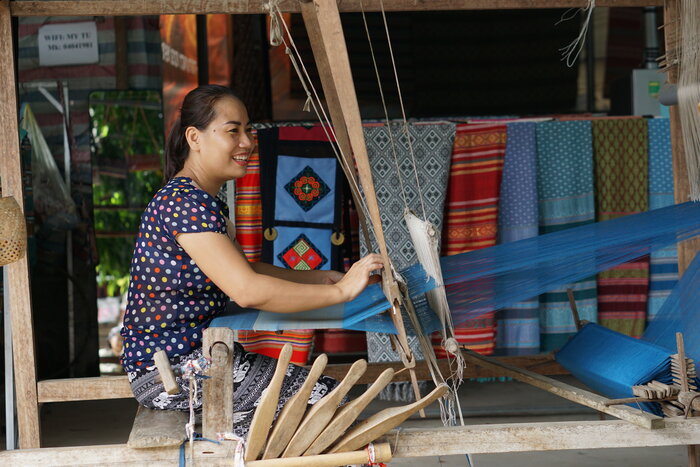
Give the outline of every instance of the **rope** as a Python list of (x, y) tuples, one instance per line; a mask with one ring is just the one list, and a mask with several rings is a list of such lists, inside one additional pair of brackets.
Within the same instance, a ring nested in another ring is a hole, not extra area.
[(404, 207), (408, 208), (408, 202), (405, 191), (406, 191), (401, 172), (396, 149), (396, 144), (394, 139), (388, 114), (388, 111), (381, 81), (373, 45), (368, 25), (364, 8), (363, 1), (361, 0), (360, 4), (363, 21), (370, 49), (370, 53), (372, 60), (379, 89), (381, 101), (383, 107), (387, 129), (389, 133), (390, 143), (401, 190), (401, 195), (404, 203)]
[(404, 132), (411, 157), (415, 176), (416, 186), (418, 189), (419, 196), (423, 217), (427, 222), (427, 216), (424, 201), (421, 195), (422, 191), (417, 170), (417, 163), (411, 138), (402, 95), (392, 44), (385, 12), (383, 0), (380, 0), (380, 6), (388, 44), (392, 66), (394, 74), (401, 111), (403, 120)]
[(560, 49), (562, 53), (562, 59), (570, 69), (579, 57), (585, 43), (585, 39), (589, 26), (593, 11), (596, 5), (596, 0), (588, 0), (588, 3), (586, 7), (577, 9), (570, 9), (566, 11), (555, 25), (573, 19), (578, 13), (582, 13), (586, 15), (579, 34), (573, 41), (566, 46)]
[[(310, 104), (320, 122), (324, 132), (329, 141), (338, 141), (332, 122), (326, 113), (318, 93), (309, 75), (289, 29), (277, 5), (272, 5), (276, 11), (271, 11), (271, 15), (276, 14), (280, 19), (279, 23), (283, 26), (290, 41), (289, 45), (282, 35), (281, 37), (287, 53), (307, 95), (307, 99), (305, 103), (305, 110)], [(339, 145), (330, 144), (349, 182), (353, 198), (358, 209), (359, 218), (367, 245), (372, 245), (369, 236), (370, 229), (366, 221), (369, 216), (369, 210), (361, 193), (360, 188), (347, 156)], [(313, 92), (313, 99), (309, 87)], [(295, 53), (291, 55), (290, 50)]]

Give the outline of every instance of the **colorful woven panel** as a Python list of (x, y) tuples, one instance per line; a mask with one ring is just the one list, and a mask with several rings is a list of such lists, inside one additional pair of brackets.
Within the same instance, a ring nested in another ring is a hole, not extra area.
[[(590, 121), (552, 121), (537, 123), (537, 182), (539, 203), (540, 235), (583, 225), (594, 222), (595, 218), (592, 140)], [(576, 331), (565, 288), (561, 288), (540, 296), (540, 327), (541, 350), (547, 352), (561, 347)], [(595, 322), (597, 318), (597, 296), (595, 276), (587, 280), (582, 280), (570, 285), (573, 290), (581, 319)]]
[[(648, 210), (648, 165), (647, 120), (642, 118), (595, 119), (592, 126), (595, 164), (597, 221), (603, 221)], [(598, 315), (600, 324), (614, 330), (633, 337), (641, 337), (646, 323), (647, 301), (649, 282), (649, 258), (645, 257), (598, 274)]]
[[(669, 119), (663, 119), (648, 119), (649, 171), (649, 209), (653, 210), (674, 204), (674, 188)], [(652, 321), (678, 281), (678, 256), (676, 245), (650, 253), (650, 270), (649, 295), (647, 309), (647, 320)]]
[(254, 142), (255, 149), (248, 161), (247, 174), (236, 181), (235, 206), (236, 237), (248, 260), (252, 262), (260, 261), (262, 248), (262, 207), (260, 187), (260, 166), (256, 134)]
[[(502, 123), (459, 124), (456, 130), (449, 178), (443, 239), (443, 254), (452, 255), (495, 245), (497, 238), (499, 194), (506, 146), (506, 125)], [(458, 341), (469, 346), (473, 350), (486, 355), (492, 354), (494, 350), (496, 329), (495, 312), (490, 312), (463, 324), (456, 331)], [(433, 344), (439, 357), (444, 357), (444, 351), (439, 349), (440, 342), (439, 336), (433, 336)]]
[[(532, 122), (516, 122), (508, 124), (506, 148), (498, 212), (498, 243), (504, 243), (538, 236), (537, 162), (536, 145), (536, 124)], [(497, 311), (496, 355), (523, 355), (539, 353), (540, 348), (539, 321), (539, 303), (537, 297)]]
[(263, 261), (282, 267), (307, 270), (320, 269), (338, 269), (342, 267), (340, 246), (332, 243), (332, 235), (340, 233), (341, 216), (340, 212), (343, 177), (331, 145), (328, 141), (325, 133), (320, 126), (307, 127), (299, 126), (262, 129), (258, 131), (261, 166), (261, 187), (263, 210), (263, 229), (265, 233), (262, 250)]
[[(455, 130), (455, 124), (427, 124), (420, 123), (408, 125), (416, 162), (419, 183), (415, 181), (414, 165), (408, 143), (404, 135), (403, 125), (391, 125), (391, 135), (386, 125), (365, 125), (364, 132), (378, 201), (389, 255), (399, 270), (417, 262), (417, 257), (407, 228), (403, 219), (404, 203), (402, 193), (402, 184), (410, 208), (422, 218), (421, 198), (424, 204), (427, 217), (438, 229), (442, 229), (446, 185)], [(400, 361), (400, 357), (393, 349), (388, 334), (367, 332), (368, 357), (371, 362)], [(381, 394), (381, 398), (400, 401), (412, 400), (413, 392), (408, 383), (392, 383)], [(422, 353), (417, 339), (409, 335), (409, 345), (418, 359), (422, 359)], [(397, 174), (391, 143), (393, 137), (400, 169)], [(368, 249), (361, 238), (361, 252), (366, 255)], [(408, 317), (403, 320), (408, 324)]]
[(279, 332), (271, 331), (239, 331), (239, 342), (243, 345), (246, 350), (274, 358), (278, 358), (281, 350), (284, 345), (288, 343), (292, 345), (293, 350), (291, 363), (298, 365), (306, 365), (310, 354), (314, 337), (314, 330), (310, 329), (308, 330), (295, 330)]

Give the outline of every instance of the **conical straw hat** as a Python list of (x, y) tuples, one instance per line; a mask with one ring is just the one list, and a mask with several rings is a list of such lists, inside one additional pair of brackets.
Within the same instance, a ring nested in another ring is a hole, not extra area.
[(18, 260), (23, 257), (26, 249), (26, 228), (24, 216), (19, 206), (13, 197), (0, 197), (0, 267)]

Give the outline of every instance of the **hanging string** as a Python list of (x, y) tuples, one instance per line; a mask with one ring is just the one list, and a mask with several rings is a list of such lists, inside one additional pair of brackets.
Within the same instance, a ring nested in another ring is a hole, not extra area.
[(558, 25), (563, 22), (571, 20), (580, 13), (586, 14), (578, 36), (570, 43), (566, 46), (559, 49), (562, 54), (562, 61), (565, 61), (566, 65), (570, 68), (575, 64), (585, 44), (585, 39), (589, 26), (593, 11), (596, 5), (596, 0), (588, 0), (588, 3), (586, 7), (577, 9), (570, 9), (566, 11), (555, 25)]
[(405, 135), (412, 160), (416, 184), (419, 195), (423, 217), (423, 219), (427, 220), (427, 215), (423, 198), (420, 194), (422, 194), (422, 191), (417, 170), (417, 162), (415, 156), (412, 140), (409, 131), (409, 127), (406, 114), (399, 79), (389, 30), (383, 0), (380, 0), (380, 6), (391, 60), (401, 110)]
[[(319, 120), (322, 124), (322, 128), (330, 142), (331, 140), (330, 133), (333, 141), (338, 141), (331, 121), (325, 111), (318, 93), (309, 75), (289, 29), (282, 15), (281, 11), (277, 5), (270, 5), (276, 11), (271, 11), (271, 14), (275, 14), (280, 18), (279, 22), (283, 27), (289, 40), (289, 45), (282, 34), (281, 38), (287, 50), (291, 50), (295, 54), (287, 53), (304, 88), (307, 94), (307, 104), (310, 104)], [(351, 167), (340, 145), (332, 145), (333, 151), (339, 161), (355, 195), (356, 203), (362, 214), (360, 217), (363, 227), (363, 233), (367, 239), (367, 244), (371, 245), (369, 238), (369, 232), (374, 233), (369, 226), (364, 220), (370, 217), (368, 208), (365, 200), (361, 193), (359, 185), (353, 171), (355, 167)], [(309, 87), (313, 94), (313, 99)]]
[(404, 204), (404, 208), (409, 208), (408, 201), (406, 195), (406, 191), (402, 176), (396, 148), (396, 144), (394, 139), (390, 121), (389, 119), (387, 106), (384, 94), (378, 67), (375, 55), (372, 41), (364, 8), (363, 1), (361, 0), (360, 4), (363, 21), (370, 49), (370, 53), (375, 72), (381, 100), (384, 112), (387, 130), (389, 131), (390, 144), (400, 186), (400, 191)]

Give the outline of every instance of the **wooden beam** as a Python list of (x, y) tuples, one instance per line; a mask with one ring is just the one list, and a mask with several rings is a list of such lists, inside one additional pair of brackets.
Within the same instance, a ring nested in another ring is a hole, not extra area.
[(609, 406), (605, 404), (609, 399), (593, 393), (544, 376), (503, 363), (498, 362), (490, 358), (479, 355), (471, 351), (463, 351), (463, 356), (465, 360), (471, 363), (496, 370), (500, 370), (510, 377), (579, 404), (587, 406), (599, 411), (648, 429), (658, 429), (664, 427), (664, 419), (646, 412), (626, 406)]
[[(8, 284), (4, 285), (10, 299), (12, 338), (16, 393), (16, 402), (19, 431), (19, 447), (24, 448), (40, 448), (40, 432), (37, 396), (35, 351), (32, 321), (28, 260), (26, 254), (19, 260), (4, 267), (8, 268)], [(13, 42), (9, 1), (0, 0), (0, 84), (0, 142), (1, 146), (0, 167), (0, 176), (3, 196), (13, 196), (24, 211), (23, 200), (22, 172), (19, 147), (19, 135), (17, 113), (15, 64), (13, 50)]]
[[(46, 380), (38, 382), (38, 401), (42, 403), (131, 398), (133, 397), (128, 380), (126, 376), (108, 376), (102, 377), (75, 378)], [(565, 375), (569, 373), (548, 355), (495, 357), (495, 361), (530, 370), (536, 373), (544, 375)], [(393, 363), (369, 363), (366, 373), (358, 380), (357, 384), (370, 384), (375, 381), (384, 370), (391, 368), (398, 372), (403, 368), (403, 364), (399, 362)], [(474, 365), (469, 365), (464, 367), (464, 378), (482, 378), (507, 376), (504, 372), (498, 369), (486, 368)], [(325, 367), (324, 374), (339, 380), (343, 380), (352, 364), (332, 364)], [(424, 361), (418, 361), (415, 370), (419, 380), (429, 381), (433, 379)], [(394, 375), (393, 381), (410, 381), (409, 375), (405, 371)], [(447, 374), (449, 368), (447, 360), (439, 360), (441, 371)]]
[(95, 400), (130, 398), (134, 397), (128, 381), (127, 376), (111, 376), (109, 377), (99, 377), (77, 378), (46, 380), (38, 382), (38, 401), (42, 403), (51, 402), (67, 402), (72, 401)]
[(411, 428), (401, 429), (398, 433), (390, 432), (376, 442), (389, 442), (394, 448), (394, 458), (455, 455), (460, 454), (477, 454), (517, 452), (544, 451), (665, 446), (676, 446), (700, 442), (700, 419), (675, 419), (667, 421), (665, 429), (648, 430), (621, 420), (524, 423), (481, 425), (425, 429)]
[[(171, 14), (212, 14), (216, 13), (239, 14), (266, 14), (268, 0), (154, 0), (145, 2), (141, 0), (50, 0), (44, 1), (14, 0), (10, 2), (12, 16), (125, 16)], [(385, 11), (489, 10), (510, 9), (532, 9), (585, 7), (588, 0), (384, 0)], [(629, 7), (662, 6), (664, 0), (597, 0), (596, 7)], [(339, 12), (358, 12), (362, 10), (360, 0), (338, 0)], [(281, 0), (279, 6), (283, 12), (300, 13), (299, 0)], [(380, 0), (363, 0), (365, 12), (381, 11)]]
[[(670, 115), (671, 139), (674, 186), (674, 198), (676, 203), (682, 203), (690, 200), (690, 189), (682, 134), (682, 130), (678, 105), (669, 107)], [(663, 28), (667, 50), (676, 47), (681, 47), (680, 30), (680, 24), (674, 20), (679, 16), (679, 0), (668, 0), (664, 7), (664, 17), (665, 27)], [(683, 274), (692, 260), (700, 249), (700, 236), (678, 244), (679, 274)], [(667, 82), (677, 84), (679, 76), (679, 66), (671, 66), (667, 73)]]
[[(377, 441), (391, 444), (394, 459), (417, 457), (514, 452), (551, 451), (574, 449), (587, 449), (670, 446), (700, 443), (700, 419), (669, 419), (665, 428), (657, 430), (647, 430), (619, 420), (497, 424), (428, 429), (406, 428), (388, 433)], [(0, 451), (0, 464), (5, 465), (49, 465), (53, 466), (96, 465), (146, 465), (150, 467), (171, 466), (178, 463), (179, 448), (141, 449), (129, 449), (125, 444), (115, 445), (107, 445)], [(219, 445), (199, 440), (195, 445), (195, 459), (208, 466), (231, 465), (235, 443), (223, 443)]]

